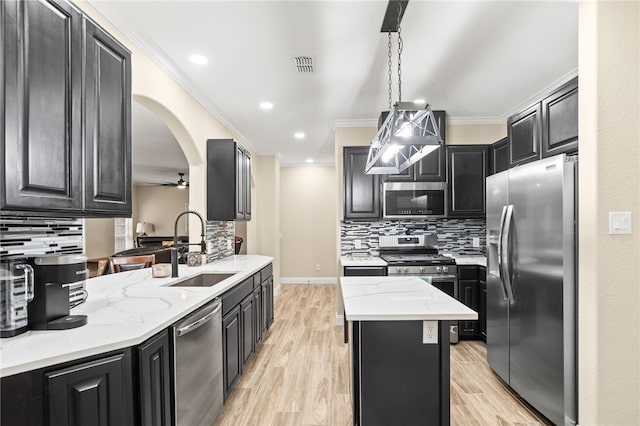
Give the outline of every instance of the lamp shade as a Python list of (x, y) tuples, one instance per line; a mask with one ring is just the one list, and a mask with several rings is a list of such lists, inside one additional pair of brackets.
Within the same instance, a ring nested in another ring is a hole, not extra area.
[(398, 174), (427, 155), (440, 147), (443, 143), (438, 126), (430, 106), (426, 105), (423, 109), (416, 110), (416, 105), (411, 102), (400, 102), (395, 104), (392, 113), (388, 114), (373, 140), (369, 152), (365, 172), (369, 174)]
[(143, 235), (154, 231), (154, 226), (152, 223), (142, 222), (138, 222), (136, 225), (136, 234), (141, 235)]

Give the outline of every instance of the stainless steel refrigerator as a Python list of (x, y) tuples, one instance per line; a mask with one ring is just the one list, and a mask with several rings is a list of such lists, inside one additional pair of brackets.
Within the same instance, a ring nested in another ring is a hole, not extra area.
[(487, 242), (487, 351), (489, 365), (510, 387), (547, 418), (558, 425), (575, 425), (577, 421), (576, 302), (577, 269), (576, 264), (576, 230), (577, 158), (563, 154), (517, 167), (488, 177), (486, 182)]

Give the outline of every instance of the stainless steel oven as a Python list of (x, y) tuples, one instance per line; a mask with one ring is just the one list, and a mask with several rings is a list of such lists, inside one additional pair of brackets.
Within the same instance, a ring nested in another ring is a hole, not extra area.
[[(386, 261), (389, 276), (413, 276), (430, 279), (431, 284), (458, 301), (458, 288), (457, 267), (453, 258), (438, 254), (437, 247), (437, 237), (433, 235), (421, 234), (423, 235), (401, 235), (381, 236), (379, 240), (380, 257)], [(450, 321), (450, 343), (458, 343), (458, 321)]]

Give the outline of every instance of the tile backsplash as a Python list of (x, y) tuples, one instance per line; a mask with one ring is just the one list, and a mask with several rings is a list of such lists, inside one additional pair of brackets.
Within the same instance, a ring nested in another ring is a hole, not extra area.
[[(410, 233), (417, 234), (433, 234), (437, 236), (439, 243), (438, 248), (440, 253), (464, 256), (484, 256), (486, 240), (486, 221), (482, 219), (433, 219), (420, 220), (392, 220), (370, 221), (342, 221), (341, 226), (341, 255), (357, 253), (368, 253), (378, 255), (379, 236), (386, 235), (394, 235)], [(479, 238), (480, 247), (473, 247), (473, 238)], [(355, 248), (358, 243), (360, 248)]]
[(15, 218), (1, 217), (0, 222), (0, 257), (5, 258), (21, 258), (46, 254), (83, 254), (84, 243), (83, 238), (83, 224), (82, 219), (44, 218)]
[(207, 221), (206, 226), (205, 237), (208, 245), (211, 245), (211, 253), (207, 255), (207, 262), (211, 262), (234, 254), (235, 222), (231, 221), (222, 222), (218, 221)]

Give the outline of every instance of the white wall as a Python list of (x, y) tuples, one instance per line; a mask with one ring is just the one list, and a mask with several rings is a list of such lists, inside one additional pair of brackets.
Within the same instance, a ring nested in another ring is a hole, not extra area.
[[(175, 220), (178, 215), (185, 210), (185, 204), (189, 204), (189, 191), (185, 189), (179, 189), (175, 187), (171, 187), (140, 185), (136, 185), (134, 188), (136, 195), (136, 202), (133, 208), (133, 230), (135, 234), (136, 223), (141, 222), (146, 222), (154, 225), (154, 231), (146, 233), (150, 236), (173, 236)], [(185, 229), (184, 218), (181, 218), (178, 227), (178, 235), (185, 235)], [(198, 222), (196, 232), (200, 235), (200, 225)]]

